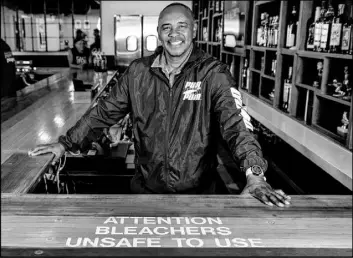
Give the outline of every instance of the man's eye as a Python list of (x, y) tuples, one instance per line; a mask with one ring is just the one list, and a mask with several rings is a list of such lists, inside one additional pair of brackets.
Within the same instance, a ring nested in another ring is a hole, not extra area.
[(163, 31), (167, 31), (171, 29), (170, 28), (169, 26), (167, 27), (163, 27), (162, 29)]

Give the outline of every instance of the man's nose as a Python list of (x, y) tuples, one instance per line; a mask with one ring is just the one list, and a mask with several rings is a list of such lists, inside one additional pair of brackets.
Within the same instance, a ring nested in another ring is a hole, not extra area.
[(174, 37), (178, 35), (179, 35), (179, 30), (176, 28), (171, 28), (170, 32), (168, 36), (170, 37)]

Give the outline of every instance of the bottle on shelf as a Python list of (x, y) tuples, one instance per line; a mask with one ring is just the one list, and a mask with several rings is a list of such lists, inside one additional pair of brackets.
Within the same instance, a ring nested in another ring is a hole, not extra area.
[(276, 72), (277, 60), (275, 59), (273, 59), (271, 65), (271, 76), (275, 77), (276, 76)]
[(260, 18), (261, 19), (259, 27), (257, 28), (257, 32), (256, 45), (261, 46), (262, 44), (263, 27), (263, 22), (265, 13), (261, 13)]
[(353, 5), (351, 5), (350, 8), (350, 14), (348, 20), (347, 18), (347, 22), (344, 23), (342, 31), (341, 50), (342, 53), (345, 54), (353, 54), (352, 52), (353, 42), (353, 30), (352, 32), (353, 26)]
[(106, 56), (104, 52), (102, 52), (101, 68), (101, 70), (102, 72), (106, 72), (107, 70), (107, 60)]
[(215, 1), (214, 5), (215, 11), (215, 13), (218, 13), (219, 11), (219, 1)]
[(268, 46), (268, 42), (269, 26), (269, 14), (267, 13), (265, 14), (264, 27), (263, 29), (264, 33), (263, 42), (263, 46), (266, 47)]
[(306, 46), (306, 50), (314, 50), (314, 46), (315, 28), (316, 24), (318, 21), (320, 17), (320, 13), (321, 7), (317, 6), (315, 10), (315, 14), (314, 18), (311, 18), (308, 22), (308, 30), (307, 28), (308, 33)]
[(274, 26), (273, 39), (273, 47), (275, 47), (276, 48), (278, 44), (279, 27), (279, 16), (277, 16), (279, 15), (275, 16)]
[(318, 62), (317, 63), (317, 74), (315, 79), (313, 83), (313, 87), (318, 88), (318, 90), (321, 86), (322, 77), (323, 71), (323, 63), (324, 62), (320, 61)]
[(268, 41), (267, 45), (268, 47), (272, 47), (273, 43), (273, 18), (275, 17), (269, 17), (269, 21), (268, 34)]
[(246, 58), (245, 57), (244, 64), (242, 71), (242, 88), (246, 90), (249, 90), (249, 72), (248, 59)]
[(319, 51), (322, 52), (328, 52), (329, 48), (329, 43), (330, 41), (329, 36), (331, 33), (331, 28), (334, 17), (334, 10), (332, 5), (331, 0), (330, 0), (328, 9), (326, 12), (324, 17), (322, 26), (321, 31), (320, 46)]
[(322, 1), (322, 5), (320, 11), (320, 16), (318, 20), (317, 20), (315, 24), (314, 41), (314, 51), (319, 51), (320, 47), (321, 39), (322, 26), (324, 18), (324, 16), (326, 12), (326, 1)]
[(282, 101), (282, 107), (283, 111), (288, 112), (289, 114), (290, 110), (290, 101), (291, 97), (292, 81), (292, 66), (290, 66), (288, 71), (288, 75), (286, 79), (284, 81), (284, 85)]
[(331, 29), (330, 42), (330, 47), (329, 52), (333, 53), (337, 53), (340, 52), (341, 38), (342, 33), (344, 9), (345, 5), (343, 4), (339, 4), (338, 7), (338, 12), (337, 16), (334, 17)]
[(298, 20), (296, 8), (297, 7), (293, 6), (289, 23), (287, 26), (287, 32), (286, 43), (286, 47), (289, 48), (295, 47), (296, 43), (296, 39), (297, 27)]

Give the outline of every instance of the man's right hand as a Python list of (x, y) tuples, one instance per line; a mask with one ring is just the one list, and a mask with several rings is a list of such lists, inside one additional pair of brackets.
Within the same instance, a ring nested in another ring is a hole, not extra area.
[(35, 156), (48, 153), (53, 153), (55, 156), (52, 162), (53, 165), (58, 162), (60, 158), (64, 155), (65, 151), (65, 149), (63, 145), (59, 143), (52, 143), (54, 144), (49, 144), (39, 145), (33, 149), (28, 152), (28, 155), (31, 156)]

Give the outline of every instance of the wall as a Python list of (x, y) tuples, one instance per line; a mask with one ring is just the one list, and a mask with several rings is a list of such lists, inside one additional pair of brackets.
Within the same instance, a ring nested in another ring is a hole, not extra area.
[(102, 51), (107, 55), (114, 55), (114, 15), (159, 15), (160, 11), (166, 6), (173, 2), (179, 2), (184, 4), (192, 8), (192, 1), (101, 1), (101, 10), (102, 28), (101, 35), (102, 47)]

